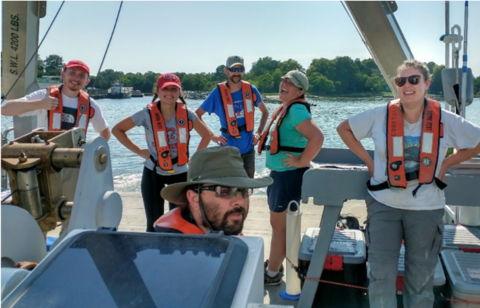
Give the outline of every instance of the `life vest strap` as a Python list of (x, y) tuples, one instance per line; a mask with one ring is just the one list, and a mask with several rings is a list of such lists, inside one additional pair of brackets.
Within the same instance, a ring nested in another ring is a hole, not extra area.
[[(376, 185), (372, 185), (369, 178), (366, 184), (369, 191), (378, 191), (390, 188), (391, 186), (389, 182), (387, 181), (384, 182)], [(405, 174), (406, 178), (407, 181), (411, 181), (417, 179), (418, 179), (419, 174), (418, 170), (414, 172), (410, 172)], [(436, 177), (435, 176), (434, 181), (437, 187), (441, 190), (442, 190), (447, 187), (447, 184), (446, 184), (442, 181)], [(417, 191), (423, 184), (419, 184), (415, 190), (414, 189), (413, 194), (415, 197)]]
[[(295, 147), (283, 146), (279, 146), (278, 149), (280, 151), (285, 151), (290, 152), (301, 153), (305, 150), (302, 148)], [(270, 145), (264, 145), (263, 149), (269, 151), (270, 149)]]
[[(156, 166), (158, 165), (158, 161), (154, 159), (155, 158), (151, 155), (150, 154), (150, 159), (154, 164)], [(178, 157), (174, 158), (172, 160), (172, 165), (177, 164), (178, 164)]]
[[(240, 131), (245, 131), (246, 129), (246, 125), (242, 125), (244, 126), (239, 126), (238, 129)], [(220, 128), (220, 131), (223, 133), (227, 133), (227, 134), (229, 133), (228, 129), (224, 128)]]

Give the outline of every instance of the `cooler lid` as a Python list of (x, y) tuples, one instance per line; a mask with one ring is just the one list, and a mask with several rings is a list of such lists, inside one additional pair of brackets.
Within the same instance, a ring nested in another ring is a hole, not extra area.
[(212, 235), (197, 235), (86, 231), (68, 238), (49, 254), (39, 265), (2, 303), (2, 307), (122, 307), (230, 307), (233, 300), (248, 252), (248, 247), (243, 241), (235, 237)]
[(459, 250), (448, 250), (450, 249), (441, 251), (441, 255), (444, 262), (445, 268), (453, 289), (461, 293), (475, 295), (480, 295), (480, 253), (470, 253)]
[(477, 249), (480, 251), (480, 230), (476, 228), (461, 225), (451, 224), (444, 224), (443, 248), (454, 249), (464, 248)]
[[(344, 263), (351, 264), (360, 264), (366, 262), (366, 250), (363, 232), (359, 230), (347, 229), (340, 230), (335, 230), (329, 248), (329, 255), (343, 255)], [(299, 253), (299, 259), (309, 261), (312, 257), (320, 230), (320, 228), (308, 228), (302, 240), (302, 241)]]

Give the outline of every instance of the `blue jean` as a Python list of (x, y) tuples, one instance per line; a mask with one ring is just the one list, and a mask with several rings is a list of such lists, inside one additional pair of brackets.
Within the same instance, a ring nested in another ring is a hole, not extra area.
[(368, 259), (370, 271), (369, 299), (371, 308), (377, 308), (384, 307), (393, 308), (397, 307), (396, 294), (396, 280), (398, 272), (398, 262), (402, 240), (405, 246), (405, 267), (403, 297), (403, 307), (408, 308), (417, 308), (432, 307), (434, 303), (433, 284), (434, 273), (442, 243), (443, 235), (443, 209), (437, 210), (425, 210), (419, 211), (398, 209), (390, 207), (377, 201), (370, 196), (366, 198), (367, 208), (367, 223), (366, 238), (368, 249)]

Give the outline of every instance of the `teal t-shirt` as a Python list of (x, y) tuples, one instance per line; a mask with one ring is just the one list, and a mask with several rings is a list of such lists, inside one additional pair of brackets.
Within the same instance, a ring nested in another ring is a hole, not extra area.
[[(308, 140), (299, 132), (294, 128), (299, 124), (307, 119), (311, 119), (311, 115), (303, 104), (294, 104), (285, 117), (280, 127), (281, 146), (288, 146), (292, 147), (305, 148)], [(303, 153), (299, 153), (280, 151), (274, 155), (270, 155), (270, 151), (266, 151), (266, 167), (274, 171), (284, 171), (298, 169), (295, 167), (288, 168), (282, 165), (282, 159), (289, 157), (283, 154), (285, 153), (289, 153), (295, 156), (299, 156)], [(270, 136), (276, 124), (277, 119), (271, 127), (269, 132)], [(269, 137), (268, 144), (269, 146), (271, 142), (271, 137)]]

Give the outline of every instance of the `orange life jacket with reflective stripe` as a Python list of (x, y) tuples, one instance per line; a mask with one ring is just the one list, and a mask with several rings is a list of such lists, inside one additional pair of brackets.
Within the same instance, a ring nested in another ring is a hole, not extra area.
[[(274, 155), (281, 151), (296, 152), (298, 153), (303, 152), (304, 149), (295, 147), (283, 146), (280, 143), (280, 132), (279, 128), (283, 121), (283, 119), (288, 113), (291, 107), (296, 104), (301, 104), (305, 106), (310, 114), (310, 104), (303, 99), (297, 99), (292, 101), (285, 107), (282, 105), (274, 111), (272, 115), (269, 123), (266, 129), (263, 133), (260, 139), (257, 151), (259, 156), (263, 150), (270, 150), (270, 154)], [(279, 118), (272, 132), (271, 141), (269, 147), (266, 143), (268, 139), (268, 135), (271, 127), (277, 118)]]
[(177, 129), (177, 160), (172, 160), (168, 141), (169, 139), (167, 129), (164, 118), (159, 108), (159, 101), (151, 103), (147, 106), (149, 110), (153, 131), (158, 160), (159, 161), (154, 161), (153, 157), (151, 156), (152, 161), (162, 169), (170, 173), (174, 173), (173, 166), (176, 162), (180, 166), (187, 164), (189, 159), (189, 145), (190, 131), (193, 127), (193, 123), (188, 118), (187, 108), (185, 104), (178, 102), (176, 104), (176, 111), (175, 113)]
[(233, 137), (240, 138), (240, 131), (245, 130), (248, 132), (252, 132), (254, 129), (254, 102), (258, 99), (253, 90), (249, 82), (241, 81), (242, 87), (241, 91), (242, 91), (244, 110), (245, 126), (238, 127), (237, 119), (235, 113), (232, 96), (230, 90), (227, 85), (226, 82), (220, 83), (218, 85), (224, 109), (228, 128), (222, 128), (221, 131), (227, 133)]
[(181, 210), (180, 208), (176, 208), (161, 216), (154, 224), (155, 230), (159, 232), (164, 231), (161, 229), (173, 229), (179, 231), (184, 234), (199, 234), (201, 235), (206, 234), (199, 227), (189, 222), (182, 217)]
[(441, 107), (438, 102), (427, 98), (424, 105), (422, 130), (420, 142), (419, 169), (418, 174), (411, 175), (405, 173), (404, 148), (404, 124), (402, 107), (399, 99), (390, 101), (387, 107), (387, 165), (388, 181), (377, 185), (371, 185), (369, 180), (367, 184), (368, 188), (373, 191), (392, 187), (407, 188), (407, 180), (418, 179), (419, 185), (413, 192), (414, 197), (421, 185), (435, 182), (440, 189), (444, 189), (447, 185), (435, 177), (435, 173), (438, 161), (439, 148), (440, 140), (443, 136), (443, 125), (441, 122)]
[[(48, 131), (62, 131), (63, 102), (62, 96), (61, 89), (64, 85), (55, 85), (47, 88), (47, 95), (58, 98), (58, 104), (57, 108), (48, 111)], [(90, 106), (90, 98), (87, 92), (80, 90), (78, 98), (77, 112), (75, 124), (75, 127), (79, 127), (83, 129), (86, 136), (89, 122), (89, 119), (93, 117), (96, 110)]]

